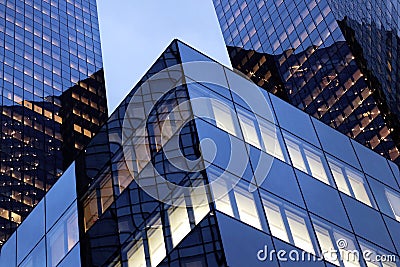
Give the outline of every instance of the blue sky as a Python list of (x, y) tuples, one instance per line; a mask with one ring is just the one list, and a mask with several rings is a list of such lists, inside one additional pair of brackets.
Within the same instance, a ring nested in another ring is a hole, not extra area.
[(111, 113), (149, 68), (173, 39), (178, 38), (203, 52), (225, 65), (230, 65), (219, 24), (211, 0), (120, 0), (116, 1), (98, 0), (98, 7), (104, 66), (105, 71), (109, 108), (109, 112)]

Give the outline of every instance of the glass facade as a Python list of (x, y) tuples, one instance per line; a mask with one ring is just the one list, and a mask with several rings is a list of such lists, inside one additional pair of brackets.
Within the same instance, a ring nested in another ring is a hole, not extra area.
[[(179, 41), (174, 41), (111, 116), (108, 121), (23, 224), (3, 247), (0, 256), (0, 262), (13, 266), (29, 264), (36, 266), (121, 266), (283, 266), (398, 266), (400, 246), (398, 241), (400, 225), (398, 201), (400, 197), (399, 170), (395, 164), (276, 97), (234, 72), (218, 64)], [(307, 256), (304, 261), (286, 261), (276, 254), (262, 259), (263, 248), (276, 251), (293, 251)], [(147, 134), (142, 143), (129, 143), (137, 137), (125, 130), (140, 125), (139, 116), (143, 111), (149, 111), (144, 124)], [(28, 238), (20, 239), (31, 223), (43, 226)], [(189, 58), (201, 59), (207, 67), (201, 72), (192, 66)], [(354, 251), (361, 253), (367, 250), (370, 258), (339, 257), (339, 255), (353, 255)], [(371, 260), (383, 255), (392, 256), (391, 261), (379, 262)], [(165, 194), (160, 193), (166, 188), (174, 188), (174, 184), (182, 186)], [(332, 148), (331, 143), (342, 144), (343, 149)], [(380, 164), (378, 169), (370, 166), (372, 161)], [(306, 136), (300, 129), (308, 124)], [(262, 103), (269, 107), (270, 112), (264, 112)], [(250, 101), (257, 95), (262, 101)], [(68, 190), (78, 189), (76, 193), (62, 192)], [(323, 253), (333, 249), (336, 253)], [(160, 181), (157, 173), (164, 177)]]
[(0, 9), (0, 141), (0, 245), (8, 238), (41, 200), (45, 194), (71, 163), (78, 153), (90, 140), (107, 118), (107, 110), (96, 5), (94, 0), (89, 1), (71, 0), (66, 1), (50, 0), (8, 1), (0, 0)]
[(398, 1), (386, 1), (296, 0), (285, 1), (261, 0), (213, 0), (215, 8), (233, 66), (242, 72), (261, 87), (285, 100), (293, 105), (389, 159), (399, 164), (399, 138), (400, 122), (398, 98), (399, 93), (398, 68), (399, 61), (398, 52), (399, 26)]

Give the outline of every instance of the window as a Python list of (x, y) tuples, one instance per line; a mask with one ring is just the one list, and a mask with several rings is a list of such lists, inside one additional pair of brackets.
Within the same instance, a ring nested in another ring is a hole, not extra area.
[(288, 221), (288, 222), (293, 239), (295, 245), (312, 254), (315, 254), (314, 250), (308, 230), (304, 218), (301, 217), (291, 212), (287, 211), (286, 210), (286, 214)]
[(280, 239), (290, 243), (311, 254), (315, 254), (314, 246), (310, 236), (308, 224), (304, 215), (289, 206), (272, 199), (268, 198), (264, 198), (263, 203), (269, 226), (271, 230), (271, 234), (276, 237)]
[(235, 136), (238, 136), (237, 132), (237, 128), (236, 115), (233, 114), (233, 110), (227, 105), (220, 101), (213, 99), (211, 99), (212, 108), (214, 115), (215, 120), (217, 125), (216, 126), (221, 129)]
[(325, 259), (330, 262), (334, 264), (340, 266), (337, 255), (335, 256), (331, 253), (329, 252), (335, 250), (329, 231), (317, 225), (314, 225), (314, 226), (319, 243)]
[(132, 247), (131, 247), (127, 253), (128, 261), (128, 267), (146, 267), (145, 253), (144, 250), (143, 241), (140, 237), (140, 239), (136, 241)]
[(183, 207), (179, 206), (177, 207), (172, 207), (168, 209), (168, 216), (170, 225), (170, 229), (172, 238), (172, 242), (174, 247), (178, 245), (178, 244), (191, 230), (190, 224), (186, 207)]
[(261, 146), (256, 127), (257, 123), (257, 122), (253, 120), (253, 119), (246, 115), (243, 114), (246, 112), (240, 112), (239, 115), (239, 120), (242, 130), (244, 138), (244, 141), (258, 148), (258, 149), (262, 149)]
[[(261, 230), (262, 229), (259, 215), (256, 203), (256, 200), (252, 192), (249, 192), (248, 187), (249, 184), (241, 183), (235, 185), (230, 182), (236, 178), (224, 177), (218, 181), (212, 183), (213, 198), (217, 209), (218, 210), (232, 217), (234, 217), (249, 225)], [(227, 182), (224, 178), (230, 179)]]
[(359, 253), (354, 240), (350, 235), (346, 234), (341, 230), (337, 230), (336, 228), (316, 220), (313, 222), (316, 233), (318, 242), (319, 242), (322, 252), (322, 256), (328, 261), (334, 264), (339, 266), (339, 259), (345, 267), (361, 267), (359, 260), (360, 260)]
[(289, 240), (284, 223), (282, 217), (279, 206), (275, 205), (270, 202), (264, 201), (264, 207), (269, 225), (271, 230), (271, 234), (276, 237), (287, 242), (289, 242)]
[(155, 223), (150, 226), (147, 233), (149, 249), (151, 264), (152, 266), (156, 266), (165, 258), (166, 254), (162, 224), (161, 225), (161, 220), (157, 220)]
[(309, 145), (305, 141), (301, 141), (287, 134), (285, 136), (285, 140), (287, 144), (289, 154), (291, 158), (294, 167), (300, 170), (329, 185), (330, 185), (330, 179), (328, 178), (327, 165), (324, 156), (320, 150)]
[(328, 161), (335, 181), (339, 190), (344, 193), (355, 198), (360, 201), (369, 206), (372, 207), (371, 195), (362, 173), (351, 167), (332, 158), (329, 158)]
[(255, 203), (254, 198), (252, 193), (242, 188), (236, 187), (234, 190), (234, 194), (238, 210), (239, 216), (241, 221), (254, 227), (261, 230), (261, 226), (260, 221)]
[(49, 232), (47, 235), (47, 255), (50, 266), (56, 266), (73, 247), (77, 243), (79, 238), (78, 221), (77, 209), (76, 204), (73, 204), (66, 213), (55, 225)]
[(260, 120), (260, 127), (261, 135), (265, 150), (265, 152), (283, 161), (288, 162), (285, 158), (283, 150), (283, 146), (280, 133), (278, 127), (273, 124), (266, 121)]
[(206, 192), (206, 188), (200, 185), (199, 185), (195, 187), (194, 186), (190, 194), (192, 207), (195, 219), (195, 223), (197, 224), (207, 215), (210, 210), (209, 205), (209, 201), (208, 196)]
[(400, 195), (386, 189), (385, 192), (385, 194), (387, 198), (394, 215), (397, 221), (400, 221)]

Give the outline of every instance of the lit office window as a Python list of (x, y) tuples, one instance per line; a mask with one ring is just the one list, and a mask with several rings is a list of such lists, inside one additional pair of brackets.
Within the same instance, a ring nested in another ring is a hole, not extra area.
[(271, 234), (276, 237), (292, 244), (311, 254), (315, 254), (314, 246), (312, 242), (311, 237), (309, 233), (309, 228), (307, 223), (305, 217), (301, 215), (297, 212), (291, 211), (282, 204), (274, 203), (269, 200), (264, 199), (263, 203), (269, 226), (271, 230)]
[(333, 176), (339, 190), (344, 193), (355, 198), (360, 201), (367, 205), (372, 207), (372, 203), (368, 187), (365, 181), (363, 174), (355, 169), (340, 162), (332, 158), (329, 158), (329, 165), (332, 171)]
[(213, 99), (211, 99), (212, 109), (214, 114), (214, 118), (216, 122), (218, 128), (219, 128), (235, 136), (239, 136), (238, 133), (238, 127), (237, 118), (235, 114), (233, 112), (228, 105), (225, 104), (220, 101)]
[(73, 204), (63, 217), (57, 222), (47, 235), (47, 255), (50, 266), (56, 266), (73, 247), (77, 243), (79, 238), (78, 219), (76, 204)]
[(283, 146), (282, 141), (280, 137), (280, 133), (278, 128), (273, 124), (266, 121), (260, 120), (260, 127), (261, 135), (265, 150), (265, 152), (283, 161), (287, 162), (284, 155), (283, 150)]
[(289, 140), (286, 140), (287, 145), (288, 147), (288, 151), (292, 161), (294, 167), (304, 172), (308, 173), (305, 163), (303, 158), (301, 149), (299, 145)]
[(341, 233), (334, 231), (333, 234), (336, 245), (339, 241), (340, 244), (340, 240), (345, 240), (346, 242), (346, 246), (342, 248), (343, 247), (339, 247), (338, 246), (340, 255), (341, 255), (342, 261), (345, 267), (360, 267), (360, 261), (359, 263), (360, 258), (355, 255), (354, 251), (357, 251), (355, 243), (352, 239), (346, 236)]
[(206, 188), (202, 186), (194, 186), (190, 194), (191, 198), (192, 207), (195, 219), (195, 223), (198, 224), (209, 212), (210, 211), (209, 202), (208, 196), (206, 192)]
[(220, 181), (212, 183), (213, 199), (215, 203), (216, 207), (216, 209), (224, 213), (233, 217), (235, 217), (234, 216), (230, 199), (229, 195), (229, 191), (228, 187), (224, 181)]
[(306, 144), (305, 141), (298, 140), (293, 137), (289, 137), (288, 135), (285, 135), (285, 139), (287, 144), (289, 154), (291, 158), (294, 167), (302, 171), (307, 173), (317, 179), (329, 185), (330, 185), (330, 181), (327, 174), (327, 167), (325, 159), (321, 151), (311, 146)]
[(145, 253), (142, 239), (139, 239), (132, 247), (127, 253), (128, 261), (128, 267), (146, 267)]
[(163, 230), (162, 225), (160, 219), (150, 226), (147, 232), (148, 241), (149, 249), (151, 264), (152, 266), (156, 266), (165, 258), (166, 254), (164, 239)]
[(335, 255), (333, 251), (336, 249), (332, 242), (332, 240), (329, 231), (317, 225), (314, 225), (314, 226), (316, 233), (321, 249), (323, 253), (323, 257), (328, 261), (338, 266), (340, 266), (339, 259), (338, 261), (339, 258), (337, 254)]
[(286, 210), (286, 214), (288, 222), (293, 239), (295, 245), (300, 248), (312, 254), (314, 254), (315, 253), (311, 239), (304, 218), (301, 217), (291, 212), (287, 211)]
[(276, 237), (289, 243), (289, 239), (287, 234), (286, 229), (281, 213), (279, 206), (267, 201), (264, 201), (264, 206), (269, 226), (271, 230), (271, 234)]
[(244, 140), (245, 141), (250, 144), (259, 149), (262, 149), (261, 146), (257, 131), (258, 125), (257, 127), (257, 122), (248, 116), (247, 116), (241, 112), (238, 117), (239, 117), (239, 120), (242, 131), (243, 132)]
[(354, 239), (331, 226), (324, 223), (318, 221), (314, 221), (314, 226), (316, 233), (318, 242), (319, 242), (322, 252), (322, 256), (328, 261), (338, 266), (341, 266), (340, 261), (346, 267), (359, 267), (361, 266), (359, 261), (360, 259), (357, 254), (361, 255), (356, 247)]
[(172, 242), (174, 247), (178, 245), (178, 244), (191, 230), (190, 224), (186, 207), (170, 207), (168, 210), (168, 216), (170, 225), (170, 229), (172, 238)]
[(253, 194), (247, 190), (243, 189), (244, 188), (235, 187), (234, 192), (235, 200), (237, 205), (239, 216), (241, 221), (254, 227), (261, 230), (261, 225), (254, 199)]
[(385, 192), (385, 194), (387, 198), (396, 220), (400, 222), (400, 195), (386, 189)]

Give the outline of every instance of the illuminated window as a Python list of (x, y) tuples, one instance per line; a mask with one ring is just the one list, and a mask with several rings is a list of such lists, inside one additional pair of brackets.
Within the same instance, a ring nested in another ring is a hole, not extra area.
[(226, 105), (220, 101), (215, 100), (211, 98), (212, 108), (212, 109), (214, 113), (214, 117), (218, 128), (219, 128), (235, 136), (238, 136), (237, 131), (237, 123), (235, 119), (237, 115), (234, 115), (232, 110), (230, 109), (228, 105)]
[(186, 207), (171, 207), (168, 211), (168, 216), (169, 220), (172, 239), (173, 247), (177, 246), (180, 241), (191, 231), (190, 224)]
[(283, 161), (286, 161), (283, 152), (282, 140), (280, 140), (280, 135), (279, 130), (276, 126), (271, 123), (265, 122), (267, 121), (260, 120), (260, 127), (261, 135), (265, 150), (265, 152)]
[(76, 206), (75, 203), (47, 234), (47, 251), (49, 266), (56, 266), (64, 257), (74, 246), (78, 241), (79, 237), (78, 220)]
[(285, 138), (287, 145), (289, 154), (291, 158), (294, 167), (302, 171), (307, 173), (317, 179), (329, 185), (330, 185), (330, 179), (328, 178), (326, 161), (321, 151), (307, 144), (303, 141), (294, 138), (286, 134)]
[(310, 236), (308, 224), (306, 221), (305, 216), (300, 214), (300, 212), (296, 211), (289, 207), (287, 207), (281, 203), (276, 202), (269, 199), (263, 199), (263, 204), (267, 218), (267, 219), (272, 235), (280, 239), (290, 243), (302, 249), (303, 250), (312, 254), (315, 254), (314, 246)]
[(291, 212), (287, 211), (286, 210), (286, 214), (288, 222), (293, 239), (295, 245), (303, 250), (313, 254), (315, 253), (307, 227), (304, 218), (301, 217)]
[(227, 185), (222, 181), (220, 182), (216, 182), (212, 184), (212, 188), (214, 199), (214, 200), (217, 210), (221, 211), (230, 216), (234, 217), (230, 199), (228, 192), (229, 191)]
[(242, 130), (244, 138), (244, 141), (260, 149), (261, 149), (261, 145), (258, 136), (256, 128), (256, 124), (257, 124), (254, 120), (245, 115), (241, 114), (239, 114), (239, 120)]
[(239, 215), (241, 221), (254, 227), (261, 230), (261, 226), (260, 221), (255, 203), (255, 201), (252, 193), (247, 190), (238, 187), (234, 189), (234, 193)]
[[(318, 240), (325, 259), (330, 262), (338, 266), (340, 265), (338, 260), (338, 256), (333, 254), (332, 254), (335, 249), (334, 245), (333, 245), (331, 237), (329, 231), (317, 225), (314, 225), (317, 237)], [(332, 252), (332, 253), (329, 252), (333, 251)]]
[(367, 184), (366, 183), (363, 174), (355, 169), (336, 160), (332, 158), (329, 158), (329, 165), (331, 169), (333, 176), (339, 190), (344, 193), (355, 198), (360, 201), (367, 205), (372, 207), (372, 203)]
[(151, 264), (152, 266), (156, 266), (165, 258), (166, 254), (163, 231), (161, 221), (159, 220), (154, 223), (154, 224), (150, 226), (147, 232), (148, 241), (150, 257)]
[(385, 192), (385, 194), (387, 198), (394, 215), (397, 221), (400, 221), (400, 195), (386, 189)]
[(132, 247), (127, 253), (128, 261), (128, 267), (146, 267), (145, 253), (144, 251), (143, 240), (141, 239), (139, 239)]
[(264, 201), (264, 207), (269, 225), (271, 230), (271, 234), (276, 237), (287, 242), (289, 242), (289, 240), (280, 210), (279, 206), (267, 201)]
[(209, 206), (209, 202), (208, 195), (207, 195), (205, 187), (201, 186), (194, 186), (190, 194), (192, 206), (195, 219), (195, 223), (197, 224), (207, 215), (210, 210)]

